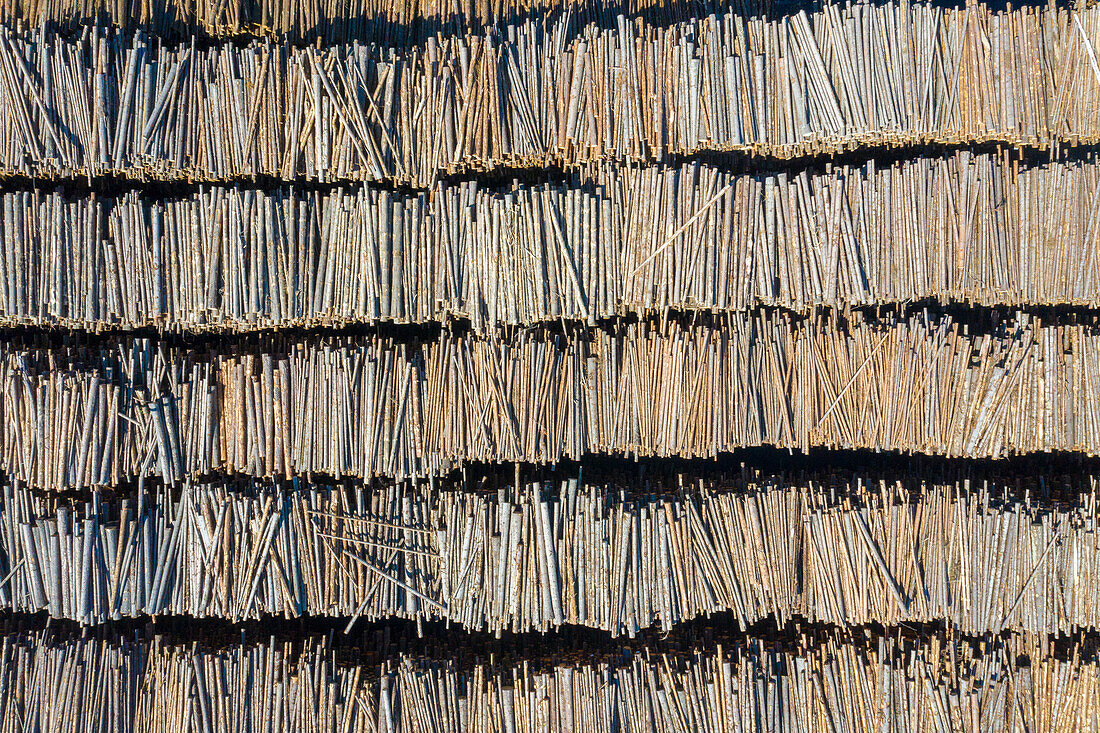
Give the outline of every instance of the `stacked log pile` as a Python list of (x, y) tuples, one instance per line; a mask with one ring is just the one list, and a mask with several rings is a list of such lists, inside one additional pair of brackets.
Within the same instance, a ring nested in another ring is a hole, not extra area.
[[(449, 3), (436, 0), (406, 0), (383, 2), (376, 0), (312, 0), (306, 3), (289, 0), (100, 0), (74, 2), (68, 0), (9, 0), (0, 7), (0, 22), (16, 26), (44, 27), (65, 33), (79, 32), (86, 25), (98, 24), (130, 31), (140, 30), (172, 41), (191, 38), (238, 40), (265, 38), (301, 45), (319, 41), (325, 44), (362, 40), (407, 45), (439, 33), (455, 35), (476, 34), (528, 18), (569, 17), (571, 29), (592, 24), (611, 26), (621, 14), (627, 17), (641, 16), (662, 24), (694, 19), (694, 9), (679, 4), (640, 0), (626, 0), (609, 4), (555, 0), (517, 0), (486, 2)], [(721, 6), (748, 15), (777, 10), (783, 3), (738, 0)]]
[(1100, 39), (1100, 8), (1073, 10), (1055, 6), (994, 11), (983, 5), (945, 10), (929, 4), (858, 4), (767, 19), (728, 12), (660, 27), (640, 19), (570, 32), (572, 20), (528, 21), (473, 36), (436, 36), (409, 48), (355, 42), (310, 49), (272, 42), (167, 45), (105, 27), (73, 38), (43, 31), (0, 32), (0, 60), (6, 92), (0, 105), (0, 174), (53, 178), (118, 176), (140, 180), (220, 181), (258, 176), (319, 181), (381, 181), (427, 187), (446, 174), (486, 172), (502, 168), (581, 167), (602, 161), (652, 163), (668, 157), (725, 152), (788, 159), (875, 147), (993, 143), (1037, 148), (1100, 143), (1100, 82), (1093, 47)]
[(771, 617), (840, 625), (943, 622), (974, 635), (1013, 629), (1058, 635), (1100, 628), (1100, 552), (1096, 529), (1097, 479), (1083, 476), (1066, 489), (1084, 493), (1074, 506), (1037, 506), (1018, 486), (924, 483), (924, 476), (887, 483), (826, 477), (827, 485), (806, 476), (794, 484), (773, 476), (757, 481), (689, 481), (668, 495), (657, 485), (638, 497), (571, 480), (503, 487), (495, 494), (414, 482), (370, 488), (342, 486), (188, 484), (177, 501), (161, 491), (111, 502), (97, 494), (84, 505), (38, 498), (26, 490), (5, 486), (0, 547), (11, 583), (0, 590), (0, 603), (19, 612), (48, 611), (51, 616), (91, 624), (155, 614), (241, 619), (270, 615), (444, 620), (472, 630), (527, 632), (575, 624), (632, 636), (654, 625), (673, 632), (678, 624), (716, 613), (730, 613), (743, 629)]
[(858, 448), (985, 458), (1034, 451), (1100, 452), (1100, 340), (1095, 323), (1044, 322), (1023, 312), (993, 324), (969, 324), (943, 314), (874, 318), (832, 316), (797, 318), (764, 312), (701, 323), (630, 323), (570, 332), (522, 331), (512, 338), (446, 334), (424, 342), (385, 336), (265, 338), (230, 348), (177, 345), (151, 338), (68, 346), (13, 344), (0, 346), (0, 468), (33, 488), (58, 489), (107, 486), (157, 474), (168, 484), (217, 472), (262, 477), (324, 475), (397, 478), (442, 475), (472, 462), (554, 463), (600, 454), (652, 457), (712, 458), (746, 446)]
[(599, 3), (552, 0), (444, 3), (433, 0), (0, 0), (0, 731), (363, 731), (622, 731), (1095, 731), (1100, 703), (1100, 398), (1100, 6), (868, 2)]
[(360, 324), (469, 322), (476, 332), (557, 321), (586, 321), (665, 312), (735, 312), (768, 305), (795, 311), (920, 301), (942, 304), (1100, 306), (1100, 163), (1092, 159), (1023, 166), (1004, 155), (960, 153), (950, 155), (786, 173), (734, 174), (700, 163), (643, 168), (604, 167), (561, 183), (482, 188), (475, 179), (412, 193), (344, 186), (324, 192), (291, 187), (266, 190), (213, 186), (175, 199), (155, 198), (132, 191), (112, 197), (64, 195), (56, 190), (0, 194), (0, 272), (0, 325), (86, 330), (155, 328), (162, 331), (242, 332), (276, 328), (343, 327)]
[[(885, 638), (873, 642), (857, 631), (802, 634), (785, 644), (751, 636), (726, 645), (636, 651), (628, 647), (608, 656), (567, 653), (564, 659), (533, 659), (533, 663), (462, 659), (465, 655), (455, 647), (430, 654), (396, 654), (377, 662), (339, 661), (326, 640), (308, 637), (300, 642), (238, 643), (223, 649), (139, 639), (58, 638), (48, 633), (10, 633), (4, 637), (1, 661), (10, 672), (0, 693), (0, 717), (9, 722), (3, 730), (24, 730), (13, 721), (41, 727), (66, 726), (81, 730), (144, 731), (331, 730), (334, 721), (351, 733), (480, 730), (490, 733), (631, 730), (757, 731), (905, 730), (918, 732), (1002, 730), (1040, 732), (1088, 729), (1100, 697), (1100, 669), (1095, 648), (1075, 640), (1057, 657), (1032, 637), (1011, 634), (984, 642), (933, 635), (923, 639)], [(116, 705), (96, 704), (108, 695)]]

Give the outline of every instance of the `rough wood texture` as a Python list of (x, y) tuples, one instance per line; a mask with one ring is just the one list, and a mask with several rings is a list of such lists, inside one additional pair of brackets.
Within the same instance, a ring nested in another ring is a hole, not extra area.
[[(1100, 703), (1100, 528), (1094, 455), (1100, 454), (1100, 64), (1100, 6), (960, 7), (885, 1), (778, 8), (746, 3), (397, 0), (0, 0), (0, 617), (0, 731), (454, 733), (709, 731), (800, 733), (1096, 730)], [(819, 464), (798, 480), (753, 475), (669, 484), (538, 483), (562, 461), (599, 471), (642, 456), (668, 479), (684, 457), (713, 479), (723, 453), (766, 445), (818, 458), (823, 447), (889, 451), (881, 484)], [(1054, 471), (1002, 486), (995, 459), (1043, 451)], [(949, 456), (955, 477), (900, 470), (907, 452)], [(1077, 460), (1076, 482), (1050, 492), (1047, 480)], [(246, 642), (249, 627), (302, 642)], [(401, 628), (433, 639), (391, 647)]]
[[(416, 43), (439, 33), (447, 35), (480, 34), (485, 30), (531, 19), (570, 18), (573, 28), (593, 22), (612, 28), (618, 16), (642, 15), (660, 23), (684, 21), (699, 13), (701, 5), (660, 0), (617, 0), (611, 3), (588, 0), (483, 0), (455, 2), (436, 0), (126, 0), (6, 0), (0, 4), (0, 22), (32, 28), (43, 26), (77, 34), (86, 26), (94, 25), (144, 31), (173, 40), (187, 40), (192, 34), (214, 38), (265, 37), (299, 44), (332, 43), (356, 40), (398, 44)], [(707, 5), (720, 12), (732, 9), (747, 16), (783, 6), (802, 7), (795, 2), (727, 0)]]
[(890, 4), (858, 4), (766, 20), (728, 14), (656, 28), (641, 20), (606, 30), (591, 26), (579, 36), (564, 33), (569, 20), (473, 36), (445, 36), (408, 51), (361, 44), (299, 49), (274, 43), (169, 47), (99, 29), (72, 41), (50, 33), (0, 34), (0, 174), (46, 177), (101, 177), (211, 181), (267, 176), (290, 180), (383, 180), (427, 188), (442, 174), (512, 167), (579, 166), (601, 161), (650, 162), (676, 155), (731, 151), (785, 158), (833, 153), (861, 147), (994, 142), (1037, 147), (1100, 142), (1100, 83), (1093, 48), (1100, 39), (1100, 9), (1026, 8), (995, 13), (981, 4), (962, 9)]
[(216, 188), (170, 200), (130, 193), (111, 198), (26, 192), (0, 194), (0, 324), (94, 330), (140, 328), (233, 332), (286, 327), (329, 327), (353, 324), (469, 321), (476, 331), (565, 320), (580, 321), (665, 311), (740, 311), (766, 304), (803, 312), (816, 308), (921, 301), (935, 304), (1100, 306), (1100, 164), (1092, 160), (1022, 166), (1008, 156), (962, 153), (885, 165), (839, 166), (831, 171), (736, 175), (698, 164), (637, 169), (607, 168), (560, 185), (513, 186), (497, 190), (468, 183), (412, 194), (351, 187), (325, 193)]
[[(1074, 642), (1059, 656), (1034, 637), (1011, 636), (980, 642), (933, 636), (918, 640), (897, 637), (872, 637), (829, 630), (782, 644), (751, 636), (733, 645), (712, 644), (644, 653), (628, 648), (607, 658), (575, 653), (531, 667), (525, 663), (479, 661), (468, 664), (396, 653), (383, 662), (356, 664), (338, 661), (325, 641), (311, 636), (301, 646), (277, 642), (238, 644), (216, 652), (201, 646), (174, 646), (164, 640), (107, 642), (89, 638), (58, 639), (34, 633), (10, 634), (4, 638), (0, 663), (9, 671), (0, 695), (0, 730), (22, 731), (22, 721), (63, 733), (93, 731), (207, 733), (274, 730), (409, 733), (424, 731), (506, 733), (525, 731), (591, 733), (614, 730), (731, 732), (738, 731), (864, 731), (1053, 733), (1089, 729), (1100, 695), (1100, 675), (1094, 647)], [(456, 660), (471, 656), (454, 649)]]
[(1068, 489), (1082, 492), (1070, 504), (1049, 507), (1010, 484), (931, 481), (927, 474), (880, 481), (812, 475), (647, 486), (645, 496), (622, 496), (612, 488), (573, 480), (502, 487), (499, 493), (437, 489), (430, 481), (375, 487), (188, 484), (179, 492), (155, 490), (118, 500), (95, 495), (87, 505), (37, 498), (27, 490), (5, 486), (0, 517), (0, 573), (10, 577), (0, 589), (0, 606), (93, 624), (152, 614), (223, 618), (331, 616), (367, 621), (406, 618), (450, 621), (470, 631), (548, 631), (569, 623), (631, 636), (655, 625), (666, 631), (704, 615), (729, 612), (743, 629), (771, 617), (843, 625), (939, 622), (969, 634), (999, 633), (1006, 629), (1056, 635), (1100, 628), (1100, 551), (1097, 546), (1097, 479), (1085, 475)]
[(439, 475), (471, 461), (553, 463), (594, 453), (651, 456), (709, 457), (744, 446), (863, 448), (989, 458), (1033, 451), (1100, 452), (1100, 333), (1095, 325), (1044, 320), (1025, 315), (972, 326), (949, 315), (791, 318), (781, 314), (737, 315), (693, 325), (678, 322), (621, 324), (571, 335), (525, 331), (505, 340), (443, 334), (437, 341), (400, 343), (378, 336), (271, 338), (232, 347), (178, 347), (146, 338), (99, 346), (38, 349), (9, 344), (0, 348), (0, 470), (32, 487), (51, 489), (113, 485), (139, 476), (158, 475), (168, 483), (217, 471), (255, 476), (329, 475), (358, 477)]

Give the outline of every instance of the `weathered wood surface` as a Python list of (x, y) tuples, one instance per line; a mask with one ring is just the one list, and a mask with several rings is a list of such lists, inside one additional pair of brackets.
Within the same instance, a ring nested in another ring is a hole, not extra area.
[[(186, 40), (194, 34), (210, 38), (268, 37), (280, 41), (311, 44), (317, 41), (327, 44), (355, 40), (399, 44), (415, 43), (437, 34), (458, 35), (483, 33), (487, 27), (502, 26), (531, 18), (544, 20), (568, 17), (575, 28), (594, 23), (613, 28), (619, 15), (640, 15), (661, 23), (683, 21), (698, 13), (698, 7), (689, 3), (658, 0), (618, 0), (598, 3), (591, 0), (481, 0), (457, 3), (440, 0), (175, 0), (5, 0), (0, 5), (0, 22), (32, 28), (43, 26), (73, 34), (93, 25), (144, 31), (173, 41)], [(725, 0), (708, 6), (724, 11), (730, 9), (748, 15), (766, 12), (779, 5), (802, 7), (799, 3), (746, 0)]]
[(1100, 332), (1087, 316), (1050, 321), (1023, 314), (971, 325), (948, 314), (795, 317), (762, 312), (688, 323), (639, 322), (569, 334), (524, 330), (504, 339), (444, 333), (433, 341), (396, 343), (387, 336), (267, 337), (238, 344), (188, 347), (140, 337), (94, 345), (0, 345), (0, 470), (34, 488), (52, 489), (115, 485), (139, 476), (158, 475), (170, 483), (216, 471), (254, 476), (438, 476), (470, 462), (554, 463), (595, 453), (647, 456), (710, 457), (745, 446), (865, 448), (971, 457), (995, 457), (1037, 451), (1100, 453)]
[(1009, 156), (962, 153), (885, 165), (840, 166), (828, 172), (734, 175), (700, 164), (640, 169), (607, 168), (564, 184), (495, 188), (466, 183), (414, 194), (351, 187), (321, 194), (286, 188), (264, 191), (217, 187), (177, 199), (150, 198), (135, 192), (111, 198), (20, 191), (0, 195), (0, 325), (99, 330), (137, 328), (239, 332), (259, 329), (469, 320), (475, 331), (564, 320), (580, 321), (665, 311), (738, 311), (766, 305), (805, 312), (813, 308), (919, 301), (942, 304), (1100, 306), (1100, 163), (1090, 160), (1021, 166)]
[(212, 650), (201, 644), (173, 645), (167, 639), (107, 641), (29, 632), (8, 633), (0, 650), (5, 683), (0, 689), (0, 731), (23, 731), (30, 727), (65, 732), (261, 733), (271, 731), (390, 733), (482, 731), (486, 733), (635, 731), (768, 732), (902, 731), (925, 733), (996, 731), (1038, 733), (1091, 730), (1100, 695), (1100, 671), (1094, 646), (1070, 640), (1061, 654), (1034, 637), (1011, 635), (980, 642), (934, 635), (913, 641), (888, 628), (890, 635), (867, 638), (864, 634), (826, 631), (782, 642), (751, 636), (734, 644), (699, 643), (647, 653), (629, 649), (595, 658), (577, 651), (535, 666), (511, 661), (459, 663), (472, 655), (457, 649), (435, 658), (396, 653), (382, 662), (340, 662), (324, 638), (310, 637), (299, 644), (272, 641)]
[(95, 30), (72, 40), (46, 33), (0, 34), (0, 174), (46, 177), (123, 177), (208, 181), (270, 176), (286, 180), (382, 180), (428, 187), (442, 174), (484, 171), (506, 167), (583, 166), (597, 161), (652, 162), (674, 155), (729, 151), (788, 158), (876, 146), (997, 142), (1040, 147), (1100, 142), (1100, 81), (1093, 49), (1100, 40), (1100, 8), (1031, 7), (995, 12), (983, 5), (946, 10), (925, 4), (830, 5), (817, 13), (748, 20), (735, 13), (655, 27), (640, 19), (609, 30), (590, 25), (582, 34), (568, 34), (568, 18), (545, 25), (530, 22), (483, 36), (442, 36), (412, 50), (355, 44), (316, 49), (275, 44), (164, 46), (114, 32)]
[[(938, 622), (968, 634), (998, 633), (1009, 629), (1056, 635), (1100, 628), (1100, 574), (1095, 477), (1081, 477), (1073, 502), (1050, 506), (1008, 483), (939, 481), (912, 474), (891, 482), (809, 473), (803, 476), (688, 481), (686, 486), (649, 485), (640, 497), (576, 480), (502, 487), (497, 494), (415, 482), (384, 486), (187, 484), (181, 491), (151, 491), (121, 499), (96, 496), (87, 504), (40, 498), (23, 489), (4, 486), (0, 517), (0, 607), (93, 624), (152, 614), (226, 618), (330, 616), (369, 621), (405, 618), (451, 621), (469, 631), (549, 631), (568, 623), (631, 636), (654, 625), (666, 631), (704, 615), (729, 612), (743, 629), (770, 617), (846, 625)], [(1026, 481), (1036, 489), (1060, 485), (1057, 476)]]

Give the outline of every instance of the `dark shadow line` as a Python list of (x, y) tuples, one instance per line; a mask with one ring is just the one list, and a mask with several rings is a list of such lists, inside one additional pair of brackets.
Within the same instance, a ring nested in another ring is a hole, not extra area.
[[(979, 635), (963, 634), (942, 620), (886, 626), (876, 623), (843, 626), (793, 617), (780, 624), (773, 615), (741, 630), (734, 614), (725, 612), (680, 623), (667, 632), (651, 627), (628, 639), (588, 627), (564, 626), (550, 632), (503, 633), (498, 637), (485, 632), (469, 631), (440, 622), (420, 622), (397, 619), (369, 622), (360, 620), (349, 635), (343, 633), (348, 617), (265, 618), (236, 623), (216, 618), (173, 616), (121, 620), (93, 628), (50, 618), (46, 614), (0, 613), (0, 632), (21, 635), (45, 634), (46, 643), (70, 644), (73, 639), (92, 639), (112, 645), (144, 644), (158, 636), (162, 645), (193, 647), (215, 652), (272, 643), (289, 643), (299, 651), (320, 644), (342, 665), (391, 665), (403, 656), (461, 671), (489, 662), (501, 669), (522, 664), (534, 672), (565, 666), (627, 662), (637, 654), (680, 655), (712, 651), (719, 645), (735, 655), (753, 643), (777, 652), (798, 652), (835, 638), (866, 652), (877, 650), (880, 638), (896, 639), (905, 650), (929, 646), (935, 641), (967, 645), (977, 648), (996, 648), (1013, 634), (1009, 631)], [(1082, 662), (1100, 657), (1100, 632), (1082, 629), (1066, 635), (1045, 635), (1053, 657), (1064, 660), (1075, 654)]]
[(197, 330), (180, 327), (162, 330), (155, 327), (127, 328), (101, 324), (88, 330), (52, 325), (21, 325), (0, 327), (0, 343), (14, 349), (95, 349), (128, 344), (145, 338), (170, 348), (205, 350), (218, 354), (263, 350), (274, 352), (285, 350), (291, 343), (343, 341), (353, 343), (357, 340), (377, 338), (414, 347), (446, 337), (482, 339), (507, 344), (519, 338), (540, 340), (563, 348), (572, 340), (591, 341), (597, 332), (614, 333), (634, 324), (661, 331), (671, 324), (684, 328), (724, 329), (730, 321), (769, 316), (793, 329), (817, 319), (843, 330), (853, 326), (881, 331), (916, 317), (931, 324), (946, 318), (970, 334), (1010, 337), (1020, 326), (1018, 315), (1033, 319), (1043, 326), (1080, 326), (1090, 333), (1100, 333), (1100, 307), (1063, 304), (1013, 304), (983, 305), (929, 298), (919, 300), (897, 301), (840, 307), (818, 306), (802, 311), (760, 303), (745, 310), (717, 311), (706, 309), (672, 308), (631, 312), (593, 319), (562, 318), (519, 325), (500, 324), (478, 334), (467, 318), (411, 323), (387, 321), (359, 322), (327, 326), (262, 327), (246, 331), (222, 330), (214, 327)]
[[(73, 13), (66, 18), (29, 18), (17, 13), (6, 12), (0, 15), (0, 22), (22, 29), (43, 29), (66, 38), (79, 38), (88, 27), (94, 26), (150, 35), (169, 47), (192, 43), (199, 48), (230, 45), (242, 46), (253, 42), (269, 40), (296, 47), (327, 46), (356, 42), (368, 42), (399, 49), (422, 46), (432, 38), (459, 35), (483, 35), (488, 32), (507, 38), (507, 28), (531, 21), (543, 26), (568, 21), (566, 40), (574, 38), (592, 25), (602, 30), (617, 30), (620, 13), (627, 21), (641, 21), (655, 29), (667, 29), (677, 23), (732, 12), (742, 17), (772, 21), (821, 10), (827, 3), (822, 0), (744, 0), (729, 2), (706, 0), (684, 0), (638, 7), (640, 3), (567, 0), (550, 7), (531, 10), (512, 8), (498, 16), (484, 17), (476, 13), (412, 14), (398, 18), (392, 13), (318, 18), (314, 23), (291, 32), (277, 33), (263, 30), (269, 21), (263, 17), (262, 0), (236, 0), (240, 21), (237, 29), (225, 33), (213, 32), (193, 17), (184, 17), (175, 1), (163, 0), (150, 12), (155, 21), (136, 21), (136, 11), (124, 12), (125, 22), (108, 12)], [(1045, 7), (1049, 3), (995, 1), (983, 3), (996, 13), (1023, 7)], [(965, 4), (948, 0), (925, 0), (917, 4), (944, 10), (961, 9)], [(890, 0), (871, 0), (867, 4), (882, 6), (891, 4)]]
[(433, 187), (420, 187), (396, 183), (391, 179), (366, 181), (348, 178), (322, 182), (302, 176), (291, 179), (262, 175), (205, 181), (152, 179), (121, 174), (49, 178), (14, 174), (0, 175), (0, 192), (56, 192), (72, 197), (93, 195), (116, 198), (135, 191), (145, 198), (170, 201), (184, 199), (214, 188), (235, 189), (266, 192), (291, 191), (302, 194), (371, 189), (412, 197), (432, 192), (441, 186), (453, 187), (472, 182), (484, 189), (503, 193), (521, 186), (564, 185), (595, 191), (597, 187), (595, 171), (605, 165), (629, 170), (651, 168), (670, 169), (698, 164), (723, 173), (735, 175), (830, 174), (840, 167), (860, 168), (872, 162), (882, 169), (918, 158), (929, 159), (944, 158), (967, 152), (977, 155), (1001, 155), (1025, 170), (1056, 162), (1093, 164), (1100, 155), (1100, 144), (1070, 144), (1053, 146), (1013, 145), (1004, 142), (908, 143), (894, 145), (882, 144), (861, 146), (839, 152), (817, 152), (791, 157), (745, 151), (721, 151), (705, 150), (690, 154), (667, 154), (642, 160), (607, 159), (601, 162), (567, 165), (498, 166), (487, 170), (472, 167), (454, 172), (440, 172)]

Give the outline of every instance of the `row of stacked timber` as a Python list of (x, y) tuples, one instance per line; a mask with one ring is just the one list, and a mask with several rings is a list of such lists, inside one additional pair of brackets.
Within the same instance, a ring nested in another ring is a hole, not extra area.
[(102, 28), (73, 37), (38, 31), (0, 33), (0, 174), (50, 178), (118, 176), (139, 179), (217, 181), (263, 176), (289, 181), (388, 181), (428, 188), (443, 174), (551, 166), (571, 168), (605, 160), (651, 162), (675, 155), (734, 152), (787, 158), (877, 146), (998, 142), (1041, 147), (1100, 142), (1100, 77), (1093, 48), (1100, 40), (1100, 6), (1075, 10), (1059, 6), (994, 11), (983, 5), (947, 10), (929, 4), (857, 4), (769, 19), (729, 13), (659, 27), (640, 19), (568, 34), (569, 18), (543, 24), (529, 21), (480, 36), (441, 36), (409, 49), (354, 43), (317, 49), (265, 43), (172, 46)]
[(986, 733), (1100, 731), (1100, 516), (1100, 329), (1100, 5), (766, 0), (663, 2), (656, 0), (0, 0), (0, 733)]
[(254, 476), (404, 477), (441, 475), (472, 462), (552, 463), (594, 455), (713, 457), (748, 445), (793, 448), (859, 448), (989, 458), (1034, 451), (1100, 451), (1100, 331), (1090, 315), (1046, 321), (1023, 313), (979, 323), (926, 313), (792, 318), (783, 314), (736, 315), (699, 323), (639, 322), (569, 334), (525, 330), (505, 339), (446, 334), (425, 342), (371, 335), (274, 337), (203, 346), (127, 337), (116, 342), (1, 344), (0, 352), (0, 471), (36, 489), (110, 486), (154, 474), (168, 484), (216, 472)]
[(967, 732), (1044, 733), (1089, 729), (1100, 701), (1100, 664), (1094, 643), (1071, 638), (1057, 650), (1036, 637), (1012, 635), (972, 641), (933, 633), (913, 640), (894, 631), (875, 637), (864, 632), (829, 629), (793, 635), (786, 643), (750, 636), (726, 644), (705, 642), (652, 651), (625, 648), (602, 655), (564, 653), (561, 658), (536, 662), (471, 659), (472, 653), (450, 648), (440, 655), (393, 654), (379, 661), (340, 659), (330, 643), (315, 636), (292, 643), (275, 640), (236, 644), (224, 649), (197, 644), (174, 644), (166, 639), (62, 637), (49, 632), (9, 631), (0, 647), (0, 662), (8, 672), (0, 686), (0, 731), (52, 730), (61, 733), (262, 733), (274, 731), (369, 733), (518, 733), (572, 733), (697, 731), (701, 733)]
[(1100, 306), (1100, 164), (1094, 159), (1023, 166), (1008, 155), (958, 153), (879, 166), (875, 163), (793, 173), (731, 174), (700, 163), (638, 169), (608, 168), (563, 183), (484, 188), (473, 182), (437, 185), (423, 193), (393, 192), (364, 187), (317, 191), (213, 187), (168, 200), (133, 191), (112, 197), (33, 191), (0, 193), (0, 324), (11, 326), (233, 331), (378, 323), (469, 322), (478, 333), (500, 327), (667, 311), (740, 311), (767, 304), (791, 310), (911, 302)]
[(452, 622), (468, 630), (529, 632), (579, 625), (632, 636), (655, 625), (666, 631), (704, 615), (729, 614), (744, 629), (769, 618), (846, 625), (938, 622), (972, 635), (1009, 629), (1055, 635), (1100, 628), (1100, 536), (1097, 530), (1097, 479), (1086, 475), (1068, 487), (1073, 500), (1048, 508), (1014, 485), (926, 482), (924, 474), (881, 483), (850, 477), (771, 477), (734, 481), (697, 480), (669, 494), (658, 484), (639, 496), (573, 480), (501, 487), (499, 493), (437, 489), (432, 481), (380, 486), (187, 484), (178, 493), (156, 490), (116, 500), (94, 496), (85, 504), (43, 499), (17, 487), (5, 486), (0, 514), (0, 607), (92, 624), (159, 614), (229, 619), (324, 616), (372, 621), (396, 618)]
[[(619, 15), (645, 17), (662, 24), (690, 20), (699, 9), (690, 4), (657, 0), (618, 0), (610, 4), (581, 0), (465, 0), (453, 3), (440, 0), (201, 0), (4, 0), (0, 5), (0, 23), (18, 27), (45, 27), (74, 34), (93, 24), (142, 31), (173, 41), (197, 36), (205, 39), (265, 37), (296, 44), (331, 43), (358, 40), (400, 45), (414, 43), (440, 33), (449, 35), (480, 34), (491, 28), (531, 19), (568, 18), (576, 28), (592, 23), (613, 27)], [(758, 14), (789, 3), (766, 0), (733, 0), (720, 3), (721, 9), (735, 9), (742, 15)]]

